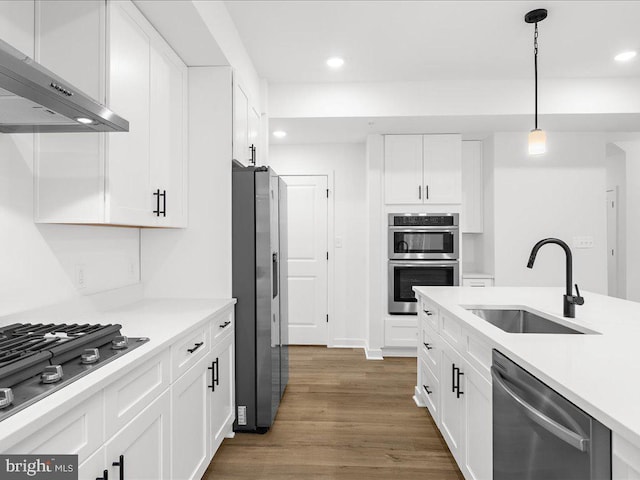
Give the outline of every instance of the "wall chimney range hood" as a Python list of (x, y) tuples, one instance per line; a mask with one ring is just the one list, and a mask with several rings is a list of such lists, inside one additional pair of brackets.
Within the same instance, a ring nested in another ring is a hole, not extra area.
[(129, 132), (129, 122), (85, 94), (47, 69), (0, 39), (0, 132), (7, 133), (62, 132)]

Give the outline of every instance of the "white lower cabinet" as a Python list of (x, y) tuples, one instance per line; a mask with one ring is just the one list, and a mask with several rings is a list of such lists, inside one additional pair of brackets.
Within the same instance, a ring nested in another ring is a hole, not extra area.
[(78, 469), (78, 480), (108, 480), (108, 473), (105, 448), (101, 447), (90, 456), (85, 461), (80, 463)]
[(455, 317), (420, 298), (421, 307), (418, 318), (421, 332), (418, 344), (418, 384), (416, 388), (442, 434), (464, 477), (468, 480), (490, 480), (492, 476), (492, 390), (489, 374), (491, 355), (491, 346), (468, 332)]
[(157, 398), (137, 416), (105, 444), (106, 459), (110, 478), (121, 478), (120, 471), (124, 469), (126, 480), (153, 480), (170, 478), (171, 444), (170, 418), (171, 412), (170, 392), (167, 390)]
[(448, 445), (453, 455), (459, 463), (463, 450), (463, 437), (465, 426), (463, 422), (464, 406), (465, 399), (464, 394), (463, 367), (460, 355), (451, 347), (446, 342), (442, 342), (442, 362), (441, 375), (440, 379), (442, 387), (441, 392), (440, 430)]
[[(214, 455), (225, 437), (231, 430), (235, 419), (234, 382), (234, 339), (233, 330), (220, 341), (220, 342), (213, 350), (211, 357), (212, 387), (210, 391), (210, 421), (211, 447), (210, 456)], [(213, 329), (217, 326), (214, 322)]]
[(492, 447), (491, 443), (492, 435), (492, 386), (490, 382), (467, 362), (464, 363), (464, 398), (463, 406), (464, 410), (465, 440), (465, 446), (463, 458), (464, 470), (468, 479), (479, 480), (489, 480), (493, 477), (492, 460)]
[(172, 385), (172, 453), (174, 459), (172, 465), (172, 478), (176, 480), (183, 479), (198, 478), (207, 467), (210, 449), (210, 438), (208, 426), (210, 411), (209, 387), (211, 379), (211, 372), (207, 369), (210, 364), (209, 357), (204, 357), (178, 380)]

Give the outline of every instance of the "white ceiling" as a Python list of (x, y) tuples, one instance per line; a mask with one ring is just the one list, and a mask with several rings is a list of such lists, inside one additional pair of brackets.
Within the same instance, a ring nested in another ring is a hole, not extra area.
[[(625, 65), (614, 62), (613, 56), (623, 50), (640, 48), (640, 1), (383, 1), (290, 1), (260, 1), (226, 1), (226, 5), (260, 76), (272, 82), (361, 82), (412, 81), (461, 78), (530, 78), (533, 72), (533, 26), (523, 22), (524, 13), (535, 8), (547, 8), (550, 16), (539, 24), (540, 77), (559, 78), (640, 76), (640, 57)], [(331, 56), (343, 56), (346, 63), (340, 71), (330, 71), (324, 61)]]

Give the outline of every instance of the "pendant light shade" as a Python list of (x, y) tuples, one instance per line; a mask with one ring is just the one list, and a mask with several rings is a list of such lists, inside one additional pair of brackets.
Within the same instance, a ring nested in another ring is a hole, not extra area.
[(538, 23), (547, 17), (547, 9), (536, 9), (527, 13), (524, 18), (526, 23), (535, 23), (534, 38), (534, 58), (535, 92), (535, 106), (534, 129), (529, 133), (528, 144), (528, 149), (529, 155), (541, 155), (546, 153), (546, 135), (544, 131), (538, 128), (538, 67), (537, 63), (538, 51)]
[(529, 133), (528, 142), (528, 151), (529, 155), (541, 155), (546, 153), (546, 134), (543, 130), (539, 129), (534, 129)]

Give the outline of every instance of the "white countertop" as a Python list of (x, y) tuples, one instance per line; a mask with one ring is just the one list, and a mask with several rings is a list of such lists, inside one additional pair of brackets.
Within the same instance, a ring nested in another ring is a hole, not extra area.
[[(456, 317), (507, 356), (618, 434), (640, 447), (640, 304), (588, 292), (581, 292), (585, 300), (584, 306), (576, 306), (576, 319), (562, 318), (562, 302), (563, 288), (493, 287), (483, 288), (457, 287), (415, 287), (416, 292), (427, 297)], [(593, 330), (601, 334), (566, 335), (548, 334), (517, 334), (505, 332), (464, 309), (460, 306), (496, 305), (505, 306), (524, 306), (557, 317), (560, 323)]]
[[(69, 410), (154, 355), (169, 347), (181, 334), (207, 321), (212, 316), (235, 303), (235, 299), (145, 299), (132, 304), (101, 312), (89, 312), (65, 319), (66, 323), (85, 323), (118, 324), (122, 325), (121, 333), (129, 337), (148, 337), (150, 341), (143, 345), (94, 371), (2, 421), (0, 431), (0, 452), (38, 430), (48, 419), (52, 412), (59, 414)], [(0, 318), (0, 326), (16, 322), (52, 322), (43, 312), (31, 316), (24, 314)]]

